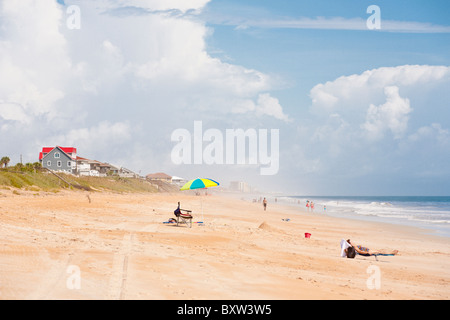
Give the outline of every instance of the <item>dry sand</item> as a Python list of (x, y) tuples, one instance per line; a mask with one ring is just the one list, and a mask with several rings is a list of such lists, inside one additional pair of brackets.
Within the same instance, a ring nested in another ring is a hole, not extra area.
[[(260, 203), (251, 203), (229, 197), (215, 195), (199, 197), (185, 193), (173, 194), (129, 194), (95, 193), (65, 191), (55, 194), (22, 191), (0, 190), (0, 299), (87, 299), (250, 300), (348, 299), (450, 299), (450, 252), (449, 239), (430, 236), (418, 229), (335, 218), (316, 213), (301, 212), (299, 208), (270, 203), (265, 213)], [(400, 255), (393, 257), (357, 257), (353, 259), (340, 258), (339, 243), (344, 237), (373, 249), (399, 249)], [(172, 217), (178, 201), (182, 202), (182, 208), (194, 210), (195, 221), (201, 220), (201, 205), (204, 210), (204, 225), (195, 224), (190, 228), (162, 223)], [(309, 240), (304, 237), (305, 231), (313, 234)], [(380, 288), (372, 288), (378, 283)]]

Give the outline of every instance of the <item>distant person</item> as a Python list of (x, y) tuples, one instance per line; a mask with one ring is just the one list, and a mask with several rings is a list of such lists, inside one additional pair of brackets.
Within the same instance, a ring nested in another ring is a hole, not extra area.
[(307, 210), (309, 213), (310, 204), (309, 200), (307, 200), (306, 205)]
[(311, 201), (310, 208), (311, 206), (311, 212), (315, 211), (314, 210), (314, 202)]
[(266, 211), (267, 203), (266, 197), (265, 199), (264, 197), (263, 203), (264, 211)]

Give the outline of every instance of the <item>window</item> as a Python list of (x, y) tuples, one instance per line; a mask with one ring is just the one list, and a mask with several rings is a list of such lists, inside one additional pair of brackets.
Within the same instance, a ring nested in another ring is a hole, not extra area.
[(54, 154), (54, 158), (60, 158), (60, 154), (61, 153), (57, 152)]
[(71, 161), (68, 161), (67, 164), (68, 167), (71, 167), (72, 166)]
[(60, 167), (62, 166), (62, 162), (61, 161), (57, 161), (57, 166)]
[(51, 161), (47, 161), (47, 166), (50, 167), (51, 167)]

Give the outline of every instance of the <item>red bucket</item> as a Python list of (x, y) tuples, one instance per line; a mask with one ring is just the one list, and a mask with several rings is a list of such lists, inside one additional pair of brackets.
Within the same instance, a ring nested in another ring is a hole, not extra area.
[(311, 236), (311, 234), (309, 233), (305, 233), (305, 238), (310, 238)]

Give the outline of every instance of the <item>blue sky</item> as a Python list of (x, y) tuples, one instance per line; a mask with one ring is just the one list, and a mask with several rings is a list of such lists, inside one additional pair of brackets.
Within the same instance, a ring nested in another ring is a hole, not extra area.
[[(207, 175), (225, 185), (234, 180), (243, 180), (260, 189), (293, 194), (318, 195), (447, 195), (450, 188), (450, 91), (450, 26), (448, 17), (449, 1), (351, 0), (334, 1), (202, 0), (112, 0), (19, 1), (5, 0), (0, 3), (0, 110), (0, 156), (9, 155), (13, 164), (23, 156), (25, 162), (34, 162), (43, 146), (75, 146), (81, 156), (124, 166), (144, 175), (160, 171), (187, 178)], [(177, 165), (170, 159), (174, 144), (170, 135), (179, 128), (193, 132), (194, 121), (202, 121), (204, 129), (280, 129), (280, 165), (278, 175), (261, 176), (258, 165)], [(371, 15), (367, 10), (370, 5), (378, 5), (381, 16), (381, 30), (368, 30), (366, 22)], [(66, 12), (71, 5), (79, 9), (79, 27), (69, 28), (74, 11)]]
[[(205, 15), (215, 33), (208, 42), (217, 57), (279, 76), (286, 81), (286, 86), (275, 92), (286, 112), (296, 118), (294, 126), (302, 122), (302, 118), (310, 118), (308, 110), (311, 105), (310, 90), (317, 84), (332, 81), (342, 76), (360, 74), (367, 70), (405, 65), (437, 65), (448, 66), (450, 62), (450, 42), (447, 13), (450, 5), (447, 1), (356, 1), (213, 1), (208, 6)], [(382, 171), (370, 177), (365, 175), (342, 183), (336, 181), (347, 179), (339, 173), (322, 175), (319, 171), (298, 175), (298, 180), (320, 181), (315, 186), (318, 192), (325, 185), (333, 185), (328, 193), (345, 185), (345, 193), (355, 194), (359, 192), (366, 193), (420, 194), (425, 193), (446, 194), (441, 187), (447, 187), (448, 170), (442, 168), (443, 178), (437, 172), (430, 176), (413, 177), (415, 173), (408, 174), (408, 170), (424, 169), (430, 162), (419, 162), (406, 156), (393, 159), (396, 170), (387, 169), (388, 163), (381, 167), (382, 160), (378, 160)], [(382, 30), (342, 30), (337, 26), (322, 30), (320, 23), (317, 27), (305, 28), (280, 27), (278, 22), (321, 17), (330, 20), (337, 17), (345, 19), (360, 19), (364, 22), (372, 15), (367, 13), (367, 7), (373, 3), (381, 8)], [(439, 121), (443, 114), (449, 115), (447, 101), (424, 95), (421, 99), (437, 105), (428, 107), (420, 120), (414, 117), (409, 120), (419, 126), (429, 121)], [(408, 24), (412, 29), (399, 32), (382, 29), (385, 21)], [(386, 148), (381, 148), (379, 152), (391, 153), (399, 146), (393, 141), (384, 141)], [(445, 150), (426, 150), (437, 155), (432, 162), (441, 156), (444, 164), (448, 154), (448, 143)], [(444, 27), (445, 32), (435, 32), (438, 26)], [(267, 21), (263, 27), (257, 21)], [(443, 120), (448, 129), (449, 120)], [(413, 152), (409, 157), (418, 156)], [(293, 130), (289, 126), (286, 131)]]
[(205, 11), (206, 19), (214, 30), (214, 34), (209, 40), (210, 50), (218, 50), (217, 57), (229, 57), (232, 61), (272, 73), (281, 73), (288, 78), (299, 79), (300, 74), (307, 74), (303, 78), (313, 84), (333, 79), (342, 75), (357, 73), (373, 68), (406, 64), (441, 64), (448, 65), (449, 60), (450, 44), (447, 40), (449, 31), (447, 11), (450, 7), (449, 1), (430, 1), (425, 4), (421, 1), (379, 1), (375, 3), (380, 7), (382, 21), (390, 20), (447, 26), (447, 34), (426, 33), (392, 32), (361, 30), (353, 31), (334, 29), (299, 29), (275, 27), (251, 27), (239, 29), (239, 25), (225, 22), (230, 16), (237, 21), (273, 21), (322, 17), (330, 19), (337, 17), (348, 19), (360, 18), (364, 23), (371, 15), (365, 12), (374, 1), (212, 1)]

